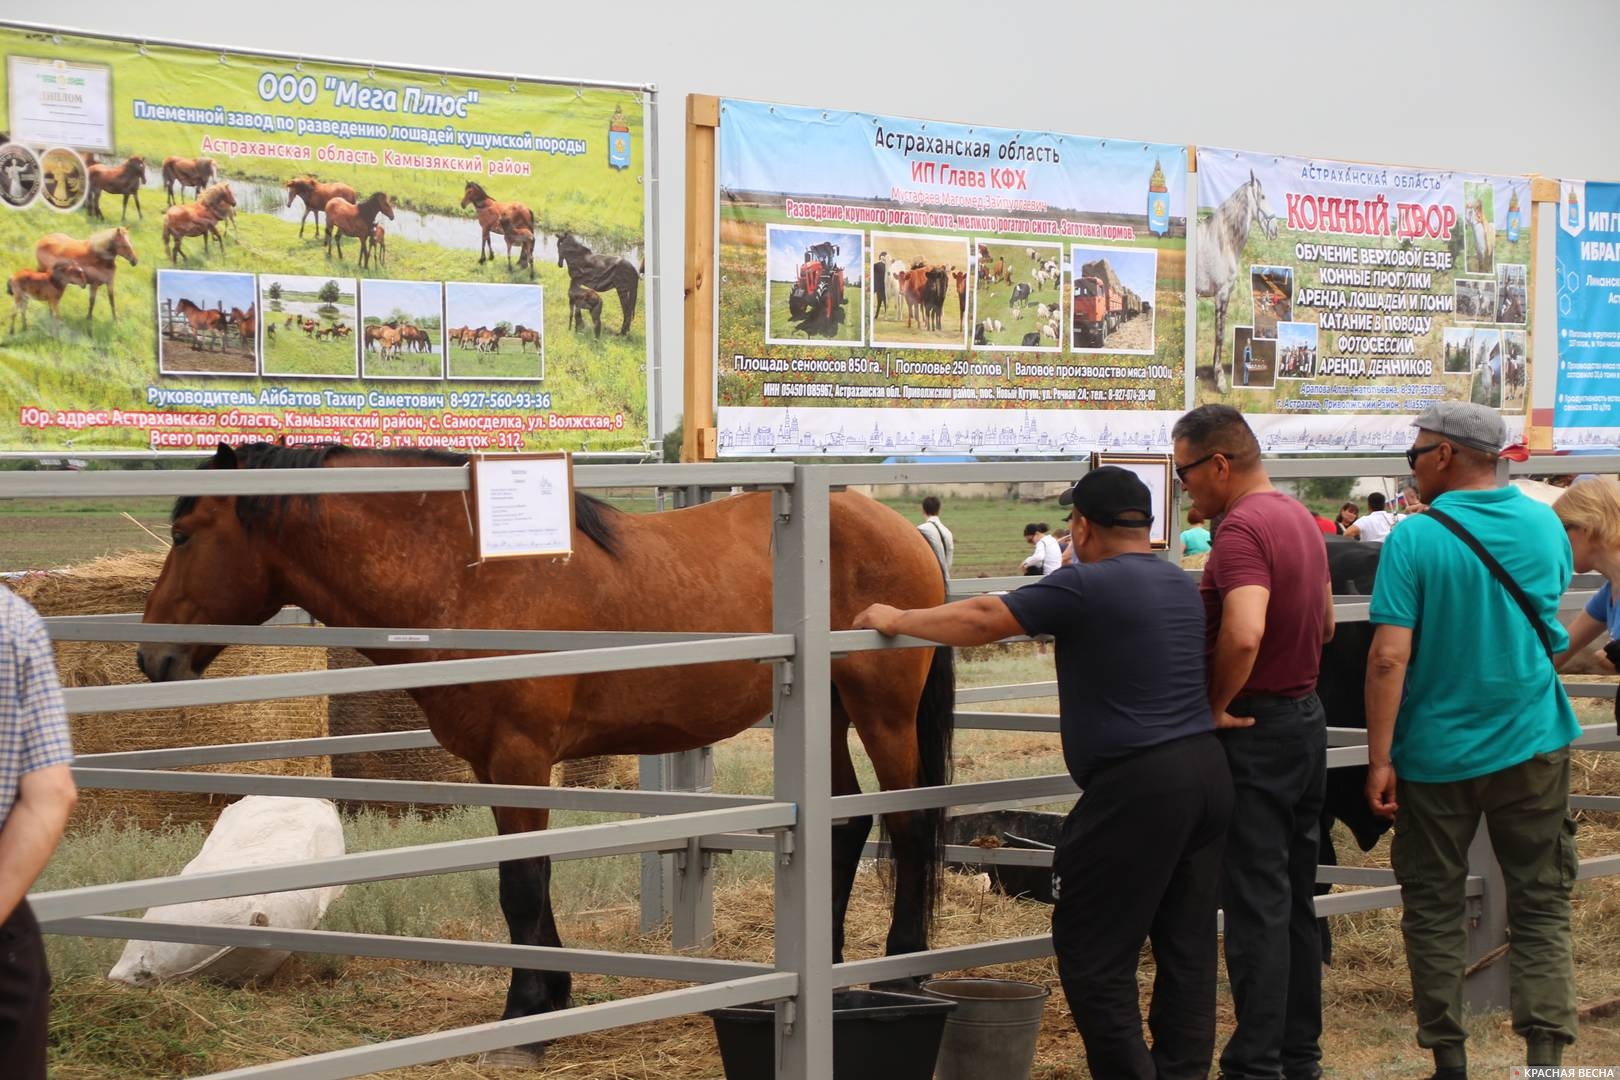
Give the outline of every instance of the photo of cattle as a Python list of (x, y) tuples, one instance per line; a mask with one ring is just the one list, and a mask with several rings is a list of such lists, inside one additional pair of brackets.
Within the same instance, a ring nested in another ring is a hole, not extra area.
[(361, 283), (360, 306), (362, 335), (361, 354), (363, 377), (385, 379), (442, 379), (444, 375), (443, 291), (441, 283), (366, 279)]
[(1526, 403), (1528, 340), (1527, 332), (1522, 330), (1502, 330), (1502, 410), (1506, 412), (1523, 412)]
[(1292, 267), (1282, 266), (1256, 265), (1249, 268), (1253, 306), (1253, 330), (1256, 338), (1276, 338), (1278, 323), (1292, 320), (1292, 304), (1294, 283)]
[(1522, 325), (1526, 323), (1528, 305), (1527, 264), (1499, 264), (1496, 269), (1496, 289), (1495, 322)]
[(1496, 231), (1494, 209), (1494, 186), (1487, 182), (1464, 182), (1463, 222), (1464, 246), (1464, 272), (1472, 274), (1491, 274), (1494, 268)]
[(478, 284), (451, 282), (445, 284), (445, 319), (448, 347), (447, 378), (513, 381), (537, 381), (544, 378), (544, 295), (540, 285), (508, 284)]
[(246, 273), (199, 272), (159, 269), (156, 274), (159, 372), (163, 375), (254, 375), (258, 372), (257, 315), (254, 275)]
[[(1060, 351), (1064, 344), (1063, 306), (1064, 286), (1061, 245), (975, 239), (971, 280), (972, 344), (975, 349), (997, 349), (1015, 351)], [(947, 304), (948, 312), (956, 301)]]
[[(835, 230), (771, 224), (767, 226), (767, 274), (766, 343), (773, 344), (796, 344), (812, 337), (834, 342), (863, 343), (865, 278), (864, 234), (858, 231)], [(884, 280), (875, 280), (873, 298), (880, 303), (886, 299)]]
[(1073, 245), (1070, 250), (1072, 347), (1073, 352), (1148, 355), (1155, 353), (1155, 302), (1159, 254), (1157, 249)]
[(1454, 301), (1457, 320), (1463, 322), (1492, 322), (1496, 306), (1497, 284), (1495, 280), (1458, 278), (1454, 282)]
[(1239, 389), (1270, 389), (1274, 387), (1277, 373), (1277, 341), (1273, 339), (1261, 339), (1253, 336), (1253, 328), (1244, 326), (1234, 328), (1233, 349), (1234, 369), (1232, 373), (1232, 385)]
[(961, 350), (968, 342), (965, 296), (970, 258), (969, 241), (965, 238), (945, 238), (873, 232), (868, 239), (873, 252), (885, 252), (885, 313), (880, 317), (875, 310), (875, 284), (869, 287), (868, 309), (871, 313), (870, 343), (875, 346), (888, 347)]
[(262, 373), (267, 377), (310, 378), (354, 377), (358, 376), (357, 285), (355, 279), (296, 275), (262, 275), (259, 280), (260, 309), (264, 312), (262, 339)]
[(1317, 323), (1293, 322), (1280, 322), (1276, 328), (1276, 349), (1279, 378), (1309, 378), (1314, 376), (1316, 370), (1319, 330)]

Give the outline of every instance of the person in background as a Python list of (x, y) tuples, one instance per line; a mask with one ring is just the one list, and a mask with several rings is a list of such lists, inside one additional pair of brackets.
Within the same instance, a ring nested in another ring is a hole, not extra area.
[[(1552, 507), (1566, 531), (1571, 546), (1574, 573), (1599, 573), (1607, 580), (1568, 627), (1569, 646), (1555, 658), (1560, 671), (1602, 633), (1607, 632), (1613, 648), (1620, 649), (1620, 616), (1620, 603), (1616, 602), (1616, 583), (1620, 581), (1620, 482), (1613, 477), (1595, 477), (1572, 484)], [(1600, 652), (1602, 663), (1612, 668), (1613, 664), (1605, 652)]]
[(1341, 535), (1345, 534), (1350, 525), (1355, 524), (1359, 516), (1359, 508), (1355, 502), (1344, 502), (1334, 520), (1337, 532)]
[(1314, 907), (1321, 811), (1326, 797), (1326, 716), (1316, 692), (1323, 643), (1334, 635), (1334, 614), (1325, 543), (1305, 506), (1271, 486), (1257, 439), (1238, 410), (1211, 403), (1184, 414), (1171, 429), (1176, 476), (1202, 514), (1221, 515), (1199, 588), (1205, 604), (1210, 705), (1233, 780), (1235, 796), (1222, 871), (1225, 951), (1237, 1026), (1219, 1058), (1223, 1077), (1309, 1080), (1321, 1076), (1321, 942)]
[(954, 538), (951, 532), (940, 519), (939, 514), (941, 507), (940, 499), (930, 494), (922, 500), (921, 507), (925, 520), (918, 526), (918, 530), (928, 542), (943, 570), (945, 577), (949, 579), (954, 556)]
[(1382, 543), (1397, 524), (1396, 516), (1386, 509), (1386, 498), (1383, 492), (1374, 492), (1368, 493), (1367, 500), (1368, 512), (1345, 530), (1345, 535), (1371, 543)]
[(1572, 968), (1570, 894), (1578, 863), (1568, 806), (1571, 774), (1569, 743), (1582, 733), (1552, 661), (1569, 643), (1556, 615), (1572, 575), (1573, 547), (1554, 511), (1497, 480), (1497, 460), (1508, 434), (1500, 412), (1469, 402), (1441, 401), (1413, 421), (1418, 435), (1406, 455), (1429, 510), (1395, 530), (1382, 549), (1368, 620), (1375, 625), (1365, 684), (1368, 738), (1367, 798), (1373, 813), (1395, 819), (1391, 863), (1402, 892), (1402, 931), (1411, 978), (1418, 1044), (1433, 1053), (1437, 1080), (1462, 1080), (1468, 1075), (1463, 991), (1466, 963), (1468, 853), (1483, 815), (1505, 885), (1513, 1029), (1526, 1041), (1526, 1065), (1556, 1067), (1575, 1036), (1576, 1002)]
[(1181, 533), (1180, 537), (1185, 555), (1196, 555), (1210, 552), (1211, 540), (1205, 517), (1197, 508), (1193, 507), (1187, 513), (1188, 528)]
[(1319, 530), (1326, 536), (1338, 535), (1339, 530), (1334, 521), (1310, 509), (1311, 518)]
[(1414, 480), (1408, 479), (1403, 486), (1401, 500), (1402, 517), (1420, 514), (1427, 510), (1427, 505), (1421, 498)]
[[(980, 596), (928, 609), (904, 611), (876, 604), (854, 617), (853, 626), (962, 646), (983, 644), (1019, 634), (1054, 636), (1064, 764), (1085, 793), (1065, 821), (1053, 859), (1052, 940), (1058, 971), (1094, 1077), (1140, 1080), (1207, 1080), (1214, 1051), (1217, 955), (1216, 915), (1223, 839), (1232, 805), (1232, 783), (1204, 691), (1204, 619), (1192, 578), (1151, 550), (1152, 497), (1145, 483), (1130, 471), (1107, 465), (1085, 474), (1060, 500), (1069, 505), (1077, 562), (1011, 593)], [(1136, 971), (1145, 942), (1156, 958), (1148, 1025), (1152, 1048), (1144, 1040)]]
[(1024, 531), (1025, 542), (1034, 546), (1034, 552), (1021, 563), (1021, 569), (1024, 574), (1030, 576), (1049, 574), (1062, 565), (1062, 554), (1060, 545), (1050, 534), (1050, 526), (1044, 522), (1026, 524)]
[(45, 1080), (50, 980), (40, 930), (25, 897), (61, 839), (77, 797), (70, 766), (73, 754), (49, 633), (35, 610), (9, 590), (0, 586), (0, 1061), (5, 1075), (20, 1080)]

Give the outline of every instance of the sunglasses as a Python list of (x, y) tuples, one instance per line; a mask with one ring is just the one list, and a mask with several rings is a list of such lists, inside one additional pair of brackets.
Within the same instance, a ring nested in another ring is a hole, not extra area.
[(1179, 482), (1185, 484), (1187, 476), (1191, 471), (1221, 455), (1220, 452), (1213, 452), (1192, 462), (1174, 467), (1175, 474)]
[(1442, 441), (1423, 447), (1416, 447), (1410, 448), (1404, 453), (1410, 469), (1415, 467), (1419, 457), (1439, 448), (1440, 446), (1445, 445)]

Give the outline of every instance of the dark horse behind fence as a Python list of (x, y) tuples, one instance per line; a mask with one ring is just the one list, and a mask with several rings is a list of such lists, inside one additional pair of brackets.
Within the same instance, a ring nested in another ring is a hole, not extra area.
[[(772, 621), (771, 496), (752, 493), (677, 511), (633, 516), (579, 494), (571, 559), (478, 561), (461, 493), (404, 494), (182, 497), (173, 509), (173, 546), (146, 606), (145, 622), (257, 625), (292, 603), (328, 626), (719, 632), (769, 632)], [(701, 747), (744, 730), (771, 711), (772, 666), (750, 661), (410, 690), (442, 746), (469, 762), (480, 783), (546, 785), (559, 761), (605, 754), (657, 754)], [(954, 699), (951, 650), (920, 648), (853, 653), (832, 662), (832, 793), (860, 790), (846, 739), (853, 724), (885, 790), (948, 783)], [(944, 601), (944, 584), (929, 545), (902, 516), (861, 494), (843, 491), (830, 496), (830, 618), (833, 629), (849, 628), (855, 614), (874, 601), (919, 608)], [(941, 813), (913, 812), (885, 816), (896, 862), (888, 954), (925, 950), (941, 865)], [(292, 448), (255, 444), (219, 450), (202, 468), (317, 468), (463, 465), (463, 456), (425, 451), (361, 451), (339, 446)], [(499, 896), (514, 944), (558, 946), (547, 858), (501, 862)], [(842, 955), (844, 913), (871, 818), (834, 826), (832, 883), (835, 961)], [(571, 981), (567, 971), (516, 970), (512, 977), (503, 1017), (534, 1015), (568, 1005)], [(145, 645), (137, 654), (141, 669), (153, 682), (195, 677), (222, 651), (219, 645)], [(546, 810), (497, 807), (495, 817), (502, 835), (546, 828)], [(378, 664), (465, 657), (465, 652), (378, 650), (366, 654)]]
[(627, 335), (634, 316), (640, 275), (636, 266), (625, 259), (614, 256), (593, 254), (591, 250), (571, 234), (565, 233), (558, 237), (558, 267), (567, 267), (571, 284), (584, 286), (599, 291), (616, 290), (621, 304), (623, 319), (620, 335)]

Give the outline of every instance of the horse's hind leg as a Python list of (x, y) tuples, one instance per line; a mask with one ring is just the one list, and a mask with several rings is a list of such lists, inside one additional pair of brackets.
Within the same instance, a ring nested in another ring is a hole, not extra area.
[[(832, 841), (832, 905), (833, 963), (842, 963), (847, 911), (861, 855), (874, 820), (868, 815), (834, 825)], [(833, 698), (832, 723), (832, 791), (834, 795), (859, 794), (860, 788), (848, 747), (848, 730), (850, 721), (835, 690)]]

